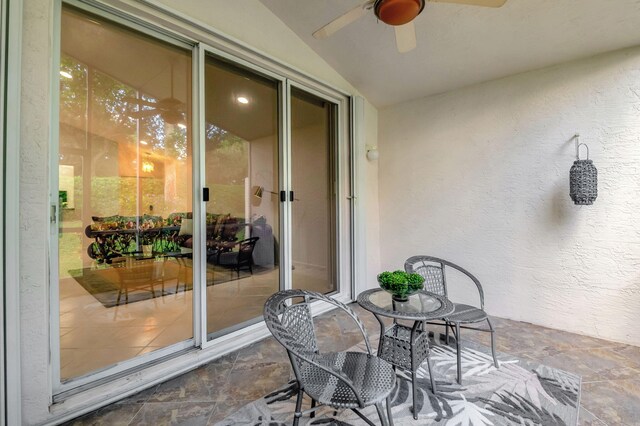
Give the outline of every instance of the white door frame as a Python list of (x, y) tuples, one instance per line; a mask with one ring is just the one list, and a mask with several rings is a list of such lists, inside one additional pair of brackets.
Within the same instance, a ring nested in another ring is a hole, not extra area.
[[(203, 146), (203, 71), (205, 49), (219, 56), (225, 55), (235, 62), (274, 76), (281, 82), (280, 95), (280, 121), (289, 120), (288, 101), (288, 88), (292, 85), (331, 101), (339, 105), (339, 147), (348, 144), (349, 155), (353, 156), (350, 115), (351, 97), (345, 92), (337, 89), (269, 56), (220, 33), (204, 24), (183, 16), (154, 0), (135, 2), (124, 0), (101, 1), (93, 0), (68, 0), (72, 5), (100, 5), (100, 12), (110, 19), (122, 22), (129, 26), (148, 26), (156, 37), (155, 27), (160, 26), (166, 36), (189, 42), (196, 46), (194, 52), (194, 107), (193, 126), (194, 150), (193, 201), (194, 217), (204, 218), (203, 212), (202, 193), (204, 167)], [(85, 396), (99, 390), (94, 387), (97, 376), (88, 376), (82, 386), (71, 387), (57, 391), (74, 390), (62, 398), (64, 404), (58, 404), (60, 411), (54, 416), (59, 419), (67, 419), (134, 392), (142, 388), (177, 375), (230, 351), (235, 350), (269, 334), (263, 321), (206, 342), (206, 301), (201, 287), (194, 296), (194, 344), (208, 351), (200, 351), (190, 342), (192, 350), (171, 360), (173, 368), (167, 367), (163, 375), (159, 372), (164, 360), (157, 359), (159, 367), (150, 372), (146, 381), (143, 376), (138, 380), (116, 394), (111, 388), (122, 382), (120, 378), (101, 386), (109, 388), (102, 401), (87, 404)], [(353, 280), (355, 265), (351, 262), (350, 277), (343, 277), (349, 286), (341, 285), (341, 292), (334, 297), (343, 302), (353, 301)], [(290, 219), (290, 203), (281, 203), (281, 229), (286, 229)], [(281, 127), (281, 150), (288, 149), (290, 137), (286, 121)], [(135, 364), (102, 371), (105, 380), (117, 372), (124, 373)], [(198, 270), (202, 269), (205, 254), (194, 250), (194, 262), (200, 262)], [(312, 309), (315, 314), (327, 311), (333, 307), (323, 304), (316, 304)], [(351, 194), (345, 192), (339, 194), (339, 202), (344, 202)], [(280, 179), (284, 189), (288, 188), (287, 176), (281, 175)], [(350, 251), (354, 250), (352, 234), (340, 236), (350, 239)], [(203, 223), (196, 223), (194, 231), (200, 226), (199, 238), (201, 238)], [(356, 170), (351, 169), (352, 182), (357, 180)], [(176, 352), (178, 348), (170, 347), (164, 355)], [(200, 271), (200, 284), (205, 282), (204, 272)], [(59, 27), (59, 23), (54, 28), (54, 35), (58, 37)], [(286, 242), (281, 250), (286, 250), (291, 245)], [(280, 170), (288, 169), (288, 165), (284, 163)], [(355, 224), (351, 212), (352, 232)], [(59, 9), (62, 0), (55, 0)], [(58, 127), (54, 116), (52, 126)], [(57, 76), (57, 68), (52, 66), (53, 71)], [(18, 211), (17, 197), (14, 207)], [(194, 237), (194, 244), (201, 246), (198, 242)], [(290, 279), (285, 278), (284, 282), (290, 283)], [(18, 315), (14, 324), (19, 324)], [(50, 294), (55, 294), (53, 287)]]
[(22, 0), (1, 0), (1, 24), (2, 32), (0, 36), (2, 47), (0, 54), (2, 64), (1, 95), (2, 111), (1, 116), (3, 133), (3, 151), (1, 155), (5, 165), (2, 176), (3, 207), (0, 215), (4, 220), (4, 228), (1, 228), (3, 245), (0, 249), (1, 257), (0, 266), (3, 276), (3, 291), (0, 291), (0, 315), (2, 319), (2, 327), (0, 339), (6, 349), (0, 356), (2, 368), (0, 383), (2, 400), (0, 410), (0, 424), (21, 424), (21, 355), (19, 277), (19, 248), (20, 244), (19, 233), (20, 132), (21, 128), (20, 111), (22, 20)]

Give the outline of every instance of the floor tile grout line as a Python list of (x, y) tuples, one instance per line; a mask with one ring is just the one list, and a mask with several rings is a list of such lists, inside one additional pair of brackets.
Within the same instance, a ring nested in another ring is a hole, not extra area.
[(145, 407), (146, 403), (145, 401), (144, 403), (142, 403), (140, 407), (136, 412), (131, 418), (129, 422), (128, 421), (127, 426), (130, 426), (135, 418), (142, 410)]
[[(579, 407), (580, 408), (587, 412), (591, 415), (596, 419), (602, 423), (606, 426), (608, 426), (608, 424), (582, 405), (582, 402)], [(578, 415), (578, 419), (579, 421), (579, 417)]]
[(208, 425), (209, 425), (210, 422), (213, 415), (217, 409), (218, 405), (218, 403), (216, 402), (213, 407), (211, 411), (208, 416), (205, 424)]

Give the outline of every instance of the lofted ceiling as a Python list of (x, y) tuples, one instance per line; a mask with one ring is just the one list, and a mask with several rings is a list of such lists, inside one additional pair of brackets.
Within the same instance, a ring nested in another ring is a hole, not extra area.
[(363, 1), (355, 0), (259, 0), (265, 5), (370, 101), (380, 107), (451, 90), (472, 84), (622, 48), (640, 45), (640, 0), (510, 0), (500, 9), (428, 2), (422, 14), (415, 19), (418, 48), (402, 55), (396, 49), (393, 28), (377, 21), (372, 12), (326, 39), (318, 40), (312, 37), (313, 32)]

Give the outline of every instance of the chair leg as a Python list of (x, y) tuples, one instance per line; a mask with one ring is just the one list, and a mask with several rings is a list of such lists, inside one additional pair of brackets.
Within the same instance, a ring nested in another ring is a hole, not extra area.
[(117, 298), (116, 305), (119, 305), (120, 303), (121, 298), (122, 294), (122, 289), (119, 289)]
[(427, 362), (430, 379), (433, 393), (435, 396), (437, 392), (436, 385), (433, 373), (431, 364), (430, 357), (431, 356), (427, 355)]
[(390, 396), (387, 396), (386, 401), (386, 405), (389, 422), (389, 424), (390, 426), (394, 426), (393, 418), (391, 410), (391, 403)]
[(460, 323), (456, 322), (455, 324), (456, 330), (456, 343), (457, 365), (457, 380), (458, 384), (462, 384), (461, 360), (461, 342), (460, 327)]
[(444, 325), (445, 327), (445, 345), (449, 346), (449, 323), (447, 322), (446, 321)]
[(298, 426), (300, 418), (302, 417), (301, 407), (302, 403), (303, 392), (302, 389), (298, 389), (298, 393), (296, 402), (296, 406), (294, 416), (293, 426)]
[(376, 404), (375, 405), (377, 410), (382, 426), (389, 426), (389, 422), (387, 416), (385, 416), (383, 406), (382, 408), (382, 403), (378, 403)]
[[(315, 408), (316, 404), (315, 398), (314, 400), (312, 397), (311, 402), (311, 409)], [(310, 415), (311, 418), (315, 418), (315, 411), (312, 411)]]
[(412, 398), (413, 412), (413, 416), (414, 420), (418, 419), (417, 407), (416, 403), (417, 397), (417, 385), (416, 387), (417, 381), (416, 372), (414, 369), (412, 372)]
[(490, 321), (488, 317), (487, 320), (489, 327), (491, 335), (491, 346), (494, 363), (495, 368), (499, 368), (499, 365), (496, 357), (495, 344), (495, 330), (494, 330)]
[(455, 339), (457, 340), (457, 338), (456, 331), (454, 327), (454, 323), (448, 323), (448, 327), (449, 327), (453, 334)]

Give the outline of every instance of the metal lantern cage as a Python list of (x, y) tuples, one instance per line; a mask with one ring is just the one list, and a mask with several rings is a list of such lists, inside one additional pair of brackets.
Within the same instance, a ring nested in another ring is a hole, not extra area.
[[(593, 163), (589, 158), (589, 149), (587, 145), (583, 143), (579, 143), (579, 135), (576, 134), (574, 137), (576, 145), (576, 158), (570, 170), (570, 197), (576, 205), (592, 205), (597, 197), (597, 170)], [(586, 147), (587, 156), (585, 160), (580, 160), (580, 146)]]

